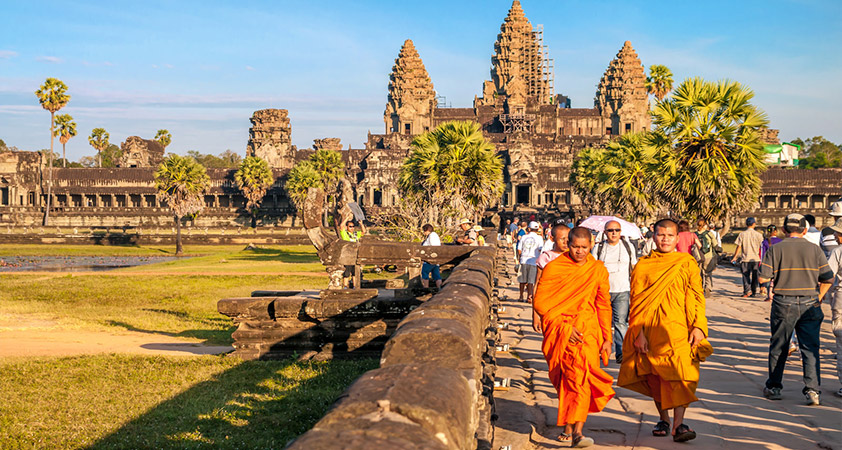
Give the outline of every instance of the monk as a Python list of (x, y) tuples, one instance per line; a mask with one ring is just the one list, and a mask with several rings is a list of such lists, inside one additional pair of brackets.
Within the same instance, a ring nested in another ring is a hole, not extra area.
[(549, 366), (549, 377), (559, 396), (559, 403), (557, 425), (565, 427), (558, 439), (576, 448), (588, 447), (594, 443), (593, 439), (583, 435), (583, 427), (589, 413), (600, 412), (614, 395), (612, 387), (613, 378), (600, 368), (600, 354), (605, 366), (611, 347), (611, 308), (609, 293), (608, 273), (603, 263), (591, 257), (592, 237), (589, 229), (578, 227), (569, 232), (567, 251), (556, 258), (545, 266), (533, 303), (534, 312), (540, 317), (544, 339), (542, 349)]
[[(618, 385), (653, 398), (660, 420), (653, 430), (654, 436), (666, 436), (670, 430), (675, 442), (684, 442), (696, 438), (696, 432), (683, 422), (685, 412), (690, 403), (698, 400), (695, 393), (699, 377), (699, 361), (710, 355), (713, 351), (706, 339), (707, 333), (707, 321), (705, 315), (705, 303), (698, 264), (690, 254), (675, 251), (678, 240), (678, 226), (673, 220), (663, 219), (655, 224), (654, 242), (657, 248), (650, 255), (641, 259), (633, 270), (631, 284), (629, 326), (624, 342), (623, 358), (618, 379)], [(669, 410), (674, 410), (674, 422), (670, 429)]]

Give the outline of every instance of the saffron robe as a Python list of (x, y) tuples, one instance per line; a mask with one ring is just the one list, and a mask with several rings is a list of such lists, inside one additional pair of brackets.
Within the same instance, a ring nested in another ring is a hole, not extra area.
[[(542, 349), (549, 366), (549, 377), (559, 396), (559, 403), (557, 424), (561, 426), (586, 420), (588, 413), (601, 411), (614, 395), (612, 387), (613, 378), (600, 368), (600, 348), (604, 341), (611, 339), (611, 308), (609, 291), (608, 272), (604, 265), (589, 254), (581, 267), (569, 257), (569, 252), (565, 252), (545, 266), (533, 300), (533, 307), (542, 319), (543, 340)], [(583, 343), (572, 344), (569, 340), (574, 326), (582, 335)]]
[[(686, 405), (697, 400), (695, 393), (699, 378), (699, 362), (714, 351), (706, 339), (694, 350), (689, 343), (689, 334), (693, 327), (699, 327), (707, 337), (708, 331), (699, 265), (690, 254), (678, 252), (664, 253), (653, 251), (650, 255), (641, 259), (633, 270), (631, 284), (629, 327), (623, 343), (623, 357), (617, 385), (651, 397), (665, 409)], [(641, 329), (648, 341), (649, 350), (647, 354), (638, 353), (634, 343)]]

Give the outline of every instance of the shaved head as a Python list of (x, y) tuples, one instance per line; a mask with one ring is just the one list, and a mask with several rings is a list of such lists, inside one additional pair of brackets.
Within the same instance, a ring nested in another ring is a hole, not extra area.
[(658, 221), (653, 225), (657, 233), (658, 228), (672, 228), (677, 234), (678, 230), (678, 224), (671, 219), (665, 218), (667, 219), (662, 219)]
[(586, 239), (590, 241), (592, 237), (592, 233), (588, 228), (580, 227), (575, 227), (570, 231), (569, 236), (569, 240), (572, 241), (577, 238)]
[(589, 229), (582, 227), (575, 227), (570, 231), (568, 239), (568, 253), (571, 259), (578, 264), (584, 264), (592, 248), (592, 235)]

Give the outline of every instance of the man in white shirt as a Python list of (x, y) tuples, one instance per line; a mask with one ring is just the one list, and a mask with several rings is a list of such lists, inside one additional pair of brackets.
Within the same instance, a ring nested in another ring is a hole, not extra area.
[(822, 233), (815, 226), (816, 220), (814, 216), (810, 214), (803, 215), (808, 223), (809, 227), (807, 233), (804, 237), (806, 240), (820, 247), (821, 247)]
[[(832, 319), (832, 331), (835, 337), (836, 345), (837, 374), (840, 384), (842, 384), (842, 216), (836, 220), (835, 224), (829, 227), (833, 232), (837, 245), (830, 253), (828, 260), (829, 267), (835, 274), (832, 285), (827, 294), (830, 300)], [(842, 387), (836, 393), (836, 395), (842, 397)]]
[(628, 326), (630, 291), (630, 279), (632, 270), (637, 261), (634, 249), (626, 240), (621, 238), (621, 224), (616, 221), (610, 221), (604, 225), (604, 233), (605, 239), (596, 245), (592, 251), (593, 256), (604, 263), (609, 273), (609, 291), (612, 308), (612, 314), (613, 340), (615, 348), (615, 359), (618, 364), (622, 363), (623, 342)]
[[(436, 287), (440, 289), (442, 285), (442, 278), (440, 272), (440, 266), (437, 264), (433, 264), (423, 261), (422, 266), (421, 279), (422, 285), (425, 289), (429, 287), (429, 279), (431, 274), (436, 286)], [(422, 227), (422, 231), (425, 236), (425, 238), (421, 245), (424, 246), (441, 246), (441, 240), (431, 224), (426, 224)]]
[(534, 291), (534, 286), (537, 276), (537, 260), (541, 253), (544, 244), (543, 239), (537, 232), (541, 229), (539, 222), (533, 221), (528, 224), (528, 233), (521, 238), (518, 249), (519, 261), (521, 266), (518, 278), (519, 286), (519, 301), (523, 301), (524, 290), (527, 294), (527, 300), (531, 303)]

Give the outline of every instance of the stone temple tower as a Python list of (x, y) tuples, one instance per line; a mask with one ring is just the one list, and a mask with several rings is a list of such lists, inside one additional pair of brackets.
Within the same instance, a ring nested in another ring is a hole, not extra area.
[(630, 41), (626, 41), (614, 60), (612, 60), (600, 81), (594, 102), (596, 107), (605, 119), (606, 129), (611, 126), (611, 135), (621, 135), (630, 132), (649, 130), (651, 123), (649, 112), (648, 96), (645, 85), (646, 79), (644, 67), (631, 45)]
[[(541, 104), (549, 103), (552, 95), (552, 77), (550, 73), (543, 44), (542, 31), (533, 29), (532, 25), (526, 17), (519, 1), (514, 0), (512, 6), (502, 24), (494, 47), (496, 52), (492, 57), (491, 77), (495, 93), (502, 95), (509, 94), (509, 84), (514, 82), (514, 78), (521, 77), (526, 89), (525, 95), (535, 98)], [(491, 86), (485, 86), (483, 97), (487, 97)]]
[(421, 59), (411, 40), (405, 40), (391, 73), (388, 94), (388, 99), (384, 115), (384, 120), (387, 134), (392, 132), (410, 135), (420, 134), (431, 129), (433, 110), (436, 106), (436, 94), (433, 85)]
[(271, 168), (288, 169), (293, 167), (295, 147), (291, 145), (291, 128), (287, 109), (265, 109), (255, 111), (251, 119), (252, 126), (249, 132), (249, 139), (246, 151), (246, 156), (257, 156), (266, 161)]

